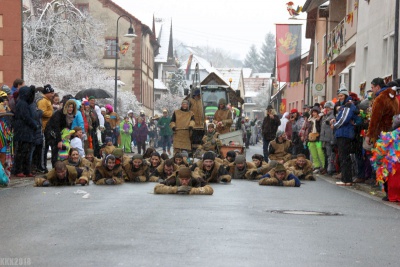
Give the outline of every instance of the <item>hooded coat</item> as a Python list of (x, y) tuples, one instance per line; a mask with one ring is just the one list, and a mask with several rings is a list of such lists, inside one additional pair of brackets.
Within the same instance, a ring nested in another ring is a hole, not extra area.
[(29, 87), (25, 86), (20, 88), (19, 93), (18, 101), (16, 107), (14, 115), (14, 141), (33, 143), (34, 141), (35, 131), (41, 126), (35, 118), (36, 116), (35, 112), (30, 107), (34, 100), (35, 95), (35, 91)]
[[(216, 125), (216, 131), (221, 134), (227, 133), (230, 132), (230, 128), (233, 122), (232, 118), (232, 114), (230, 110), (226, 107), (226, 103), (225, 99), (223, 99), (219, 101), (219, 103), (218, 108), (218, 109), (215, 113), (214, 117), (214, 121), (219, 122), (222, 122), (222, 125), (218, 125), (218, 123)], [(222, 104), (225, 106), (222, 108), (219, 107), (220, 104)]]
[(67, 121), (66, 117), (67, 111), (67, 107), (71, 104), (74, 106), (72, 114), (75, 116), (77, 112), (77, 106), (75, 100), (71, 99), (65, 103), (63, 109), (57, 110), (50, 119), (46, 126), (45, 130), (45, 134), (46, 142), (48, 139), (48, 141), (57, 143), (61, 141), (62, 141), (61, 132), (64, 128), (69, 128), (69, 130), (72, 124), (71, 125), (67, 125)]

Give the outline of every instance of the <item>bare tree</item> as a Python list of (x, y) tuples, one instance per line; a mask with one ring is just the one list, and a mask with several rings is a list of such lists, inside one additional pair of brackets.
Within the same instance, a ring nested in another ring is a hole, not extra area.
[(169, 93), (165, 93), (167, 94), (163, 94), (160, 99), (156, 100), (154, 106), (155, 106), (157, 110), (161, 112), (163, 109), (167, 109), (169, 114), (172, 114), (174, 110), (179, 109), (181, 105), (183, 98), (178, 95), (171, 94)]
[[(104, 25), (100, 22), (95, 20), (87, 14), (83, 14), (68, 0), (55, 0), (48, 3), (41, 9), (37, 16), (32, 15), (24, 21), (24, 78), (29, 84), (42, 85), (49, 83), (62, 95), (67, 94), (75, 95), (79, 90), (90, 88), (101, 88), (114, 93), (114, 80), (110, 80), (101, 65), (101, 61), (105, 46), (104, 41)], [(141, 108), (133, 92), (121, 88), (118, 93), (118, 109), (122, 114), (131, 109), (135, 110)], [(113, 99), (107, 99), (100, 102), (113, 104)]]

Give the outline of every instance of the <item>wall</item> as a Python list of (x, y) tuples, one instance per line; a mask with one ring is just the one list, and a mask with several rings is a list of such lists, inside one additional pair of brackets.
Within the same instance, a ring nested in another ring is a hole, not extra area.
[(0, 84), (6, 84), (11, 88), (13, 81), (17, 78), (22, 78), (22, 35), (21, 30), (22, 26), (21, 21), (21, 12), (22, 10), (21, 1), (11, 0), (1, 0), (0, 3)]

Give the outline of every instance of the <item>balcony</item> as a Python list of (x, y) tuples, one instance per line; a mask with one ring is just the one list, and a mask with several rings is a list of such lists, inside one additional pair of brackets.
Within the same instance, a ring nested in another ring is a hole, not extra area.
[(347, 57), (351, 54), (355, 52), (356, 46), (357, 20), (358, 12), (357, 8), (350, 13), (345, 16), (334, 28), (328, 35), (327, 58), (330, 63), (345, 61)]

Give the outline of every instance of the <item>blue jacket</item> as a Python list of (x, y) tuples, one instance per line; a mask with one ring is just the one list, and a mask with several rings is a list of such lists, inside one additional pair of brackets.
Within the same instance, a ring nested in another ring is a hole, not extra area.
[(340, 106), (338, 115), (336, 117), (336, 122), (334, 125), (335, 133), (335, 137), (337, 138), (342, 137), (352, 139), (354, 139), (355, 135), (354, 131), (354, 127), (353, 123), (355, 123), (358, 119), (358, 117), (356, 113), (357, 108), (356, 107), (351, 101), (350, 103), (351, 97), (348, 96), (342, 105)]
[(375, 95), (376, 97), (380, 95), (379, 94), (388, 88), (389, 87), (385, 87), (381, 88), (378, 92), (377, 91)]
[(75, 100), (75, 101), (77, 105), (77, 112), (71, 126), (71, 129), (74, 129), (74, 127), (78, 126), (82, 128), (82, 132), (84, 133), (85, 132), (84, 123), (83, 117), (81, 111), (80, 113), (81, 101), (77, 100)]

